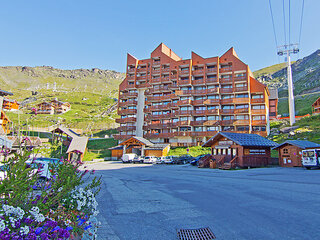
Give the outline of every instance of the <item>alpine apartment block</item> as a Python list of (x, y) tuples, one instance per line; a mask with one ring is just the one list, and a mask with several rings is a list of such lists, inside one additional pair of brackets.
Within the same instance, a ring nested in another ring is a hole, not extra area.
[(115, 121), (120, 124), (119, 133), (113, 137), (122, 141), (134, 136), (143, 137), (154, 142), (169, 143), (173, 146), (189, 146), (201, 144), (220, 131), (244, 133), (255, 133), (265, 137), (269, 130), (269, 95), (268, 88), (254, 78), (248, 66), (239, 59), (233, 48), (230, 49), (220, 57), (203, 58), (192, 51), (191, 59), (183, 60), (164, 44), (160, 44), (151, 54), (149, 59), (139, 60), (128, 53), (127, 60), (127, 70), (126, 77), (119, 87), (119, 94), (118, 113), (121, 117)]

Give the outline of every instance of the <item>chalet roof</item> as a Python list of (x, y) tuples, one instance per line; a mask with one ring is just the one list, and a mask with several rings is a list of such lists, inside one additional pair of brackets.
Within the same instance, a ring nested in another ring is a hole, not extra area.
[(165, 149), (168, 145), (171, 145), (167, 143), (163, 144), (156, 144), (158, 143), (154, 144), (151, 146), (146, 147), (147, 150), (161, 150)]
[(3, 90), (0, 89), (0, 96), (14, 95), (13, 94), (13, 93)]
[(273, 148), (273, 149), (277, 149), (287, 144), (296, 146), (302, 149), (311, 148), (320, 148), (320, 144), (315, 143), (310, 141), (304, 140), (288, 140), (284, 142), (285, 143), (280, 144)]
[(244, 146), (252, 146), (273, 147), (277, 145), (278, 144), (274, 142), (259, 135), (255, 134), (238, 133), (228, 132), (218, 132), (216, 135), (211, 138), (205, 143), (201, 146), (205, 147), (209, 147), (213, 145), (212, 144), (219, 136), (223, 136), (230, 140), (231, 140), (239, 145)]
[(120, 145), (124, 145), (125, 143), (126, 142), (132, 139), (135, 139), (143, 144), (147, 146), (152, 146), (153, 144), (153, 143), (146, 139), (142, 137), (133, 136), (131, 137), (130, 138), (126, 140), (121, 143), (120, 144)]
[(89, 138), (87, 137), (76, 137), (74, 138), (73, 138), (71, 142), (67, 151), (67, 153), (75, 151), (80, 151), (78, 152), (84, 153), (86, 149), (88, 141)]
[(58, 126), (60, 127), (57, 127), (51, 130), (50, 132), (55, 132), (60, 131), (64, 133), (70, 137), (72, 138), (79, 137), (79, 135), (75, 133), (75, 132), (70, 129), (67, 128), (63, 126)]
[(121, 143), (117, 146), (109, 148), (109, 150), (123, 149), (123, 145), (125, 145), (125, 141), (126, 142), (131, 139), (135, 139), (140, 142), (144, 145), (146, 150), (162, 150), (171, 144), (165, 143), (153, 143), (150, 141), (142, 137), (138, 137), (134, 136)]
[(278, 89), (273, 89), (269, 88), (270, 95), (269, 98), (271, 100), (278, 99)]

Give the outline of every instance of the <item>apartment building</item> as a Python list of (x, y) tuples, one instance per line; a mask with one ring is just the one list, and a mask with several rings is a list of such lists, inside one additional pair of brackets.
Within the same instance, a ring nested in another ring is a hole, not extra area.
[(142, 60), (136, 58), (129, 54), (127, 56), (127, 70), (126, 77), (119, 87), (119, 94), (118, 113), (121, 117), (115, 121), (120, 124), (119, 133), (113, 137), (122, 141), (132, 136), (144, 137), (154, 142), (169, 143), (173, 146), (189, 146), (202, 144), (219, 131), (254, 133), (264, 136), (268, 135), (269, 127), (269, 95), (268, 88), (254, 78), (248, 66), (240, 60), (232, 47), (220, 57), (204, 58), (193, 52), (190, 59), (183, 60), (169, 48), (161, 43), (151, 54), (150, 58)]

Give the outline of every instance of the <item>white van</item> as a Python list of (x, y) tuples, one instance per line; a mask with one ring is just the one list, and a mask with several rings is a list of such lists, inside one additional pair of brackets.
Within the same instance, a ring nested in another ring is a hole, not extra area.
[(130, 154), (124, 154), (122, 157), (122, 162), (125, 163), (131, 163), (136, 156), (137, 158), (137, 155), (133, 153), (128, 153)]
[(306, 169), (310, 169), (312, 167), (320, 167), (320, 149), (309, 149), (305, 150), (302, 150), (302, 164)]

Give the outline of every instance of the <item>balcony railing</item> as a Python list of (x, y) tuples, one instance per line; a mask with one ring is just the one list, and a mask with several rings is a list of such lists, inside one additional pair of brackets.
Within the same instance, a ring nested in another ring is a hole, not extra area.
[(220, 88), (220, 93), (233, 93), (233, 88)]
[(135, 135), (127, 135), (113, 134), (113, 138), (117, 140), (123, 140), (128, 139), (133, 136)]
[(206, 83), (218, 83), (218, 79), (216, 78), (208, 78), (207, 76)]
[(188, 147), (197, 146), (197, 143), (187, 143), (175, 142), (170, 144), (172, 145), (170, 146), (175, 147)]
[(191, 90), (191, 94), (196, 95), (205, 95), (207, 93), (207, 89), (198, 89), (196, 90)]
[(248, 79), (247, 76), (237, 76), (239, 77), (235, 76), (234, 79), (234, 81), (243, 81)]
[(209, 105), (215, 104), (219, 104), (220, 103), (220, 99), (206, 99), (204, 102), (204, 104)]
[(249, 113), (249, 108), (241, 108), (239, 109), (234, 109), (234, 113), (236, 114), (243, 113)]
[(242, 87), (235, 87), (234, 92), (241, 92), (248, 91), (248, 87), (246, 86)]
[(165, 110), (170, 108), (171, 107), (171, 103), (167, 103), (169, 104), (154, 105), (149, 107), (148, 110), (152, 111), (159, 110)]
[(219, 72), (228, 72), (232, 71), (232, 67), (221, 67), (219, 70)]
[(178, 81), (179, 85), (190, 85), (190, 80), (188, 79), (186, 80), (180, 80)]
[(191, 124), (193, 126), (203, 126), (203, 124), (208, 120), (199, 120), (197, 121), (192, 121)]
[(149, 83), (139, 83), (141, 84), (136, 84), (136, 88), (146, 88), (150, 86)]
[(175, 111), (174, 114), (176, 116), (191, 116), (192, 114), (192, 110), (177, 110), (179, 111)]
[(173, 123), (159, 123), (155, 124), (152, 123), (144, 126), (143, 127), (144, 130), (157, 129), (166, 129), (173, 126)]
[(131, 101), (121, 102), (119, 102), (118, 105), (120, 107), (128, 106), (133, 105), (137, 105), (137, 101), (133, 100), (129, 100)]
[(218, 120), (209, 120), (205, 121), (203, 125), (206, 126), (215, 126), (219, 125), (220, 121)]
[(263, 98), (258, 98), (254, 99), (251, 99), (251, 103), (265, 103), (265, 99)]
[(221, 109), (220, 112), (222, 114), (234, 114), (234, 109)]
[(135, 114), (137, 113), (137, 110), (135, 109), (121, 109), (123, 110), (119, 110), (118, 113), (120, 115)]
[(251, 112), (253, 114), (265, 115), (266, 114), (266, 110), (264, 109), (252, 109)]
[(161, 82), (161, 78), (152, 78), (150, 82), (153, 83), (160, 83)]
[(136, 126), (120, 126), (119, 128), (118, 126), (118, 131), (132, 131), (136, 130)]
[(146, 80), (147, 77), (145, 76), (141, 76), (137, 77), (137, 80)]
[(147, 133), (143, 135), (145, 136), (143, 137), (152, 139), (161, 138), (168, 138), (173, 137), (173, 133)]
[(249, 125), (249, 119), (244, 119), (242, 120), (235, 120), (234, 125)]
[(230, 125), (233, 125), (234, 121), (235, 120), (222, 120), (221, 123), (221, 125), (226, 125), (224, 126), (228, 125), (226, 126)]
[(220, 102), (222, 104), (226, 104), (233, 103), (233, 99), (231, 98), (227, 98), (229, 99), (221, 99)]
[(192, 104), (192, 100), (191, 99), (187, 99), (185, 100), (181, 100), (177, 102), (177, 105), (181, 106), (186, 105), (191, 105)]
[(203, 79), (199, 79), (197, 80), (192, 80), (192, 84), (194, 85), (198, 85), (206, 83), (205, 82), (205, 80)]
[(183, 70), (181, 71), (180, 72), (181, 75), (189, 74), (191, 72), (188, 70)]
[(147, 101), (157, 101), (166, 100), (170, 100), (172, 98), (177, 97), (173, 94), (167, 94), (169, 95), (157, 96), (149, 96), (147, 97)]
[(124, 93), (120, 94), (120, 99), (123, 99), (129, 97), (137, 97), (138, 95), (138, 93), (136, 92), (132, 93), (128, 92), (129, 93)]
[(134, 73), (135, 72), (135, 68), (130, 68), (126, 71), (128, 71), (128, 73)]
[(167, 68), (163, 68), (161, 69), (162, 73), (166, 73), (170, 72), (170, 68), (169, 67)]
[(266, 120), (252, 120), (252, 125), (266, 125), (266, 123), (267, 125)]
[(170, 80), (169, 76), (165, 77), (162, 77), (161, 80), (162, 82), (166, 82), (170, 81)]
[(136, 118), (134, 117), (131, 117), (127, 118), (119, 118), (115, 120), (117, 124), (118, 123), (122, 123), (131, 122), (136, 122)]
[(179, 121), (175, 123), (177, 127), (178, 126), (190, 126), (191, 125), (191, 121), (190, 120), (186, 120), (184, 121)]
[(192, 73), (194, 75), (200, 75), (204, 74), (204, 69), (196, 69), (198, 70), (193, 70)]
[(238, 104), (248, 104), (249, 102), (249, 98), (234, 98), (233, 101), (233, 103)]
[(207, 94), (216, 93), (218, 92), (218, 88), (211, 88), (207, 89)]
[(214, 115), (218, 114), (219, 109), (208, 109), (207, 111), (206, 109), (206, 114), (209, 115)]
[(194, 100), (192, 103), (192, 105), (196, 105), (194, 106), (200, 105), (204, 105), (204, 102), (207, 100), (203, 99), (199, 99), (201, 100)]
[(155, 74), (160, 73), (160, 68), (158, 69), (152, 69), (152, 74)]
[(162, 119), (168, 118), (171, 118), (172, 116), (172, 114), (170, 113), (166, 113), (168, 114), (154, 115), (149, 115), (146, 117), (148, 121), (149, 120)]
[(179, 96), (184, 95), (188, 95), (192, 94), (192, 91), (194, 90), (177, 90), (176, 92), (175, 90), (175, 95)]
[(217, 72), (217, 68), (216, 67), (214, 68), (207, 68), (207, 70), (206, 70), (208, 73)]
[(230, 83), (231, 85), (232, 81), (232, 78), (220, 78), (220, 83)]

